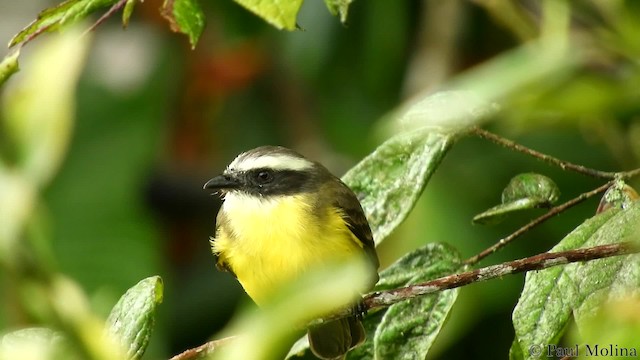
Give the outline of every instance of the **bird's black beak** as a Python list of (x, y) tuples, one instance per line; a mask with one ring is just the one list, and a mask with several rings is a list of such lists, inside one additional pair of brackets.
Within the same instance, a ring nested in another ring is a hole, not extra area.
[(235, 189), (239, 188), (241, 184), (235, 177), (228, 175), (220, 175), (211, 179), (205, 183), (203, 189), (212, 189), (216, 190), (225, 189)]

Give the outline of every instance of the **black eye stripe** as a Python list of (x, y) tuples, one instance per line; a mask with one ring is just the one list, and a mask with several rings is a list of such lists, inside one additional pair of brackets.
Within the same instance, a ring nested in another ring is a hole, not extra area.
[(245, 172), (246, 183), (249, 191), (265, 195), (286, 195), (309, 191), (314, 185), (312, 172), (307, 171), (285, 170), (277, 170), (264, 168), (250, 170)]

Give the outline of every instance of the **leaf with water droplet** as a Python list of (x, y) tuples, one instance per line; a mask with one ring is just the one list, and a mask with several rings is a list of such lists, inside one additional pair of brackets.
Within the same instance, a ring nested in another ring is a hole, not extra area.
[(549, 207), (559, 199), (560, 192), (556, 184), (549, 178), (543, 175), (534, 173), (526, 173), (518, 175), (511, 179), (509, 183), (502, 192), (502, 204), (493, 207), (477, 215), (473, 219), (473, 223), (478, 224), (494, 224), (503, 220), (505, 216), (513, 212), (535, 208)]

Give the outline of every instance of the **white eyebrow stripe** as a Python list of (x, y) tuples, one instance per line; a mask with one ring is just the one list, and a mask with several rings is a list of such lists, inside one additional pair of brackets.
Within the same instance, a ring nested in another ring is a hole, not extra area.
[(310, 161), (303, 158), (296, 157), (285, 155), (263, 155), (265, 156), (253, 157), (246, 157), (240, 156), (233, 161), (227, 168), (237, 171), (248, 171), (253, 169), (268, 168), (276, 170), (284, 170), (301, 171), (313, 167), (313, 163)]

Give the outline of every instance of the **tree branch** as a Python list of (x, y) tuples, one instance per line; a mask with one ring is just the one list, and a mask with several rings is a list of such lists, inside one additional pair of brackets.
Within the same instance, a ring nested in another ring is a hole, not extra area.
[(532, 156), (548, 163), (559, 167), (564, 170), (569, 170), (593, 177), (604, 179), (614, 179), (618, 178), (623, 179), (627, 179), (635, 176), (640, 175), (640, 168), (624, 172), (606, 172), (571, 163), (545, 154), (529, 148), (510, 140), (499, 136), (486, 130), (479, 128), (473, 128), (472, 133), (482, 138), (486, 139), (504, 147)]
[(464, 261), (464, 264), (469, 265), (473, 265), (488, 256), (502, 248), (512, 241), (525, 233), (534, 227), (570, 208), (580, 203), (593, 196), (605, 191), (614, 184), (615, 180), (613, 180), (589, 192), (581, 194), (577, 197), (555, 207), (551, 208), (548, 212), (537, 218), (531, 221), (508, 236), (499, 240), (498, 242), (474, 256)]
[[(503, 263), (461, 273), (447, 276), (426, 282), (397, 289), (372, 293), (366, 296), (363, 301), (367, 309), (390, 306), (398, 302), (417, 297), (478, 282), (484, 281), (507, 275), (535, 270), (539, 270), (555, 266), (616, 256), (638, 253), (639, 249), (630, 243), (618, 243), (587, 248), (578, 249), (561, 252), (548, 252), (517, 260)], [(348, 312), (340, 315), (347, 316)]]
[[(613, 244), (553, 253), (548, 252), (517, 260), (451, 275), (443, 277), (426, 282), (396, 289), (371, 293), (364, 297), (363, 304), (367, 310), (383, 307), (387, 307), (399, 302), (438, 292), (500, 277), (535, 270), (539, 270), (555, 266), (616, 256), (638, 253), (639, 249), (630, 243)], [(193, 349), (188, 350), (171, 358), (170, 360), (192, 360), (213, 352), (219, 347), (232, 340), (235, 337), (228, 337), (222, 339), (211, 341)], [(314, 324), (352, 315), (352, 309), (346, 309), (325, 318), (312, 323)]]

